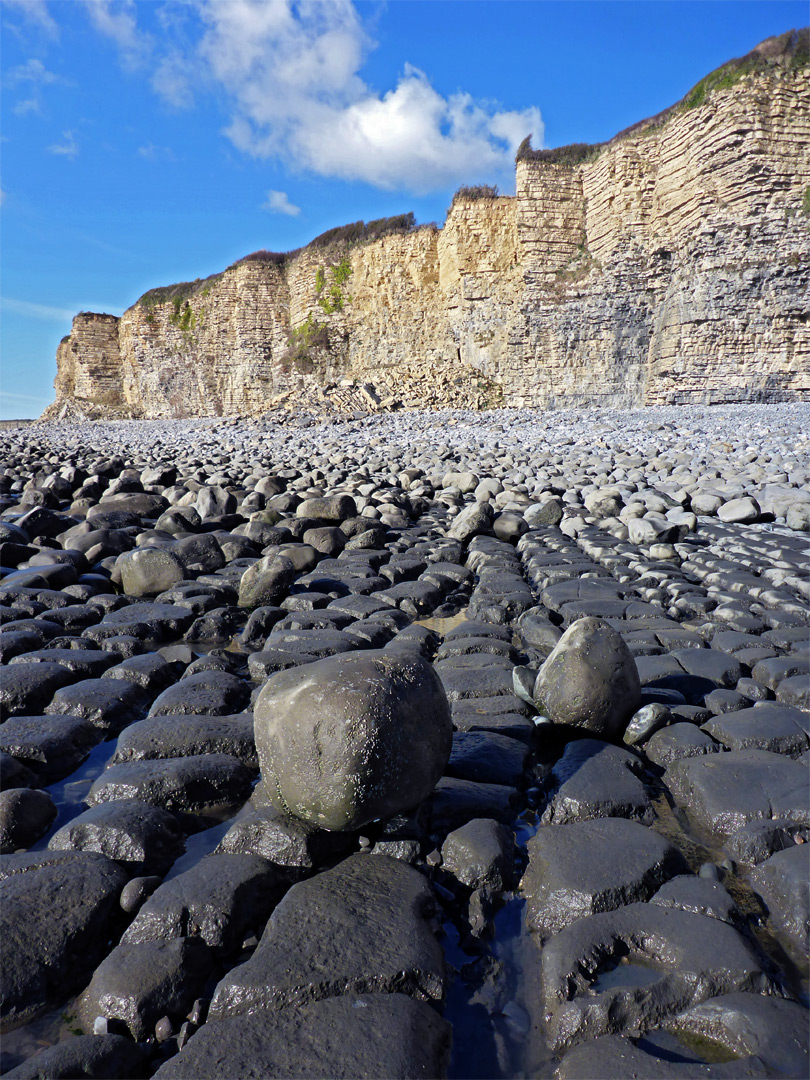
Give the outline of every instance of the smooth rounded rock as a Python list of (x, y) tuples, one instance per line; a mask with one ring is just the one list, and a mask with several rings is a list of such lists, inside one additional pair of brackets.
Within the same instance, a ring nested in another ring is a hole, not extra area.
[(347, 830), (409, 809), (425, 799), (441, 776), (449, 758), (452, 740), (450, 708), (440, 681), (427, 663), (413, 653), (394, 654), (371, 651), (337, 656), (277, 673), (265, 684), (254, 706), (255, 738), (262, 773), (270, 797), (279, 809), (327, 830)]
[(621, 736), (628, 720), (641, 704), (640, 681), (635, 661), (621, 635), (605, 622), (594, 618), (576, 620), (563, 635), (541, 668), (535, 684), (534, 696), (538, 709), (554, 723), (573, 726), (610, 739)]

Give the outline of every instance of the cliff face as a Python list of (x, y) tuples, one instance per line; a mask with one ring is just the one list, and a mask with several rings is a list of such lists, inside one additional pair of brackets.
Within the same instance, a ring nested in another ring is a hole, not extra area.
[(517, 160), (515, 198), (456, 198), (443, 228), (422, 227), (344, 249), (309, 247), (285, 261), (245, 260), (207, 281), (147, 294), (121, 317), (80, 314), (57, 354), (57, 402), (47, 412), (52, 417), (75, 405), (100, 414), (118, 411), (143, 417), (260, 413), (296, 388), (358, 405), (356, 386), (364, 404), (448, 405), (623, 406), (810, 398), (808, 191), (810, 168), (810, 70), (776, 66), (715, 90), (695, 107), (673, 110), (666, 119), (594, 150), (592, 159), (569, 165), (530, 157)]

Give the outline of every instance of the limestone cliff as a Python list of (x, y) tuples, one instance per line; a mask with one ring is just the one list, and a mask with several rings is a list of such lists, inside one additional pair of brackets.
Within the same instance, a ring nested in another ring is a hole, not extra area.
[(601, 146), (537, 152), (525, 144), (516, 162), (516, 196), (499, 198), (479, 189), (457, 194), (442, 229), (395, 221), (393, 229), (350, 226), (285, 257), (259, 252), (205, 281), (152, 290), (118, 318), (81, 313), (57, 353), (56, 403), (45, 414), (50, 418), (79, 409), (91, 415), (179, 416), (259, 413), (293, 395), (316, 400), (325, 393), (338, 405), (527, 405), (547, 407), (810, 399), (810, 244), (810, 72), (804, 32), (763, 43), (753, 54), (713, 73), (672, 109)]

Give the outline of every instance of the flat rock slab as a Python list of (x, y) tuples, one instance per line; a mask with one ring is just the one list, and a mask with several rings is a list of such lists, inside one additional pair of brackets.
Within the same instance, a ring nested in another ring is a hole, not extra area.
[(250, 800), (239, 812), (214, 853), (254, 854), (265, 859), (283, 874), (285, 880), (293, 882), (309, 875), (316, 867), (346, 852), (355, 840), (352, 834), (333, 832), (317, 828), (289, 815), (285, 815), (262, 798), (261, 781)]
[(746, 865), (758, 865), (777, 852), (793, 846), (798, 843), (807, 843), (810, 839), (810, 825), (784, 819), (755, 819), (730, 835), (725, 841), (724, 849), (736, 861)]
[(189, 1012), (196, 998), (201, 995), (213, 966), (213, 956), (201, 938), (184, 937), (165, 941), (152, 941), (136, 945), (118, 944), (96, 969), (88, 986), (77, 1001), (77, 1017), (86, 1033), (93, 1033), (95, 1019), (100, 1016), (124, 1024), (137, 1042), (154, 1035), (156, 1023), (167, 1015), (175, 1025)]
[(770, 919), (775, 928), (787, 937), (791, 950), (801, 961), (806, 957), (810, 928), (810, 896), (807, 891), (810, 878), (810, 845), (803, 843), (794, 845), (776, 853), (756, 867), (750, 874), (750, 883), (767, 905)]
[(112, 1076), (119, 1080), (133, 1080), (144, 1075), (147, 1068), (147, 1059), (142, 1049), (130, 1039), (120, 1035), (79, 1035), (51, 1046), (25, 1061), (4, 1075), (13, 1080), (45, 1080), (45, 1078), (80, 1077), (92, 1080), (109, 1080)]
[[(767, 992), (773, 988), (747, 941), (735, 929), (713, 918), (659, 905), (634, 903), (614, 911), (581, 919), (553, 936), (543, 950), (542, 973), (543, 1006), (553, 1015), (547, 1028), (552, 1049), (558, 1051), (589, 1038), (628, 1031), (643, 1032), (690, 1006), (717, 995), (736, 991)], [(620, 956), (630, 962), (620, 979), (610, 977)]]
[(220, 1080), (224, 1077), (239, 1077), (245, 1080), (355, 1080), (359, 1077), (384, 1077), (394, 1080), (445, 1076), (450, 1058), (451, 1027), (431, 1006), (400, 993), (380, 994), (366, 992), (307, 1002), (295, 1008), (208, 1021), (179, 1053), (154, 1074), (160, 1080)]
[(733, 993), (712, 998), (679, 1015), (667, 1025), (668, 1030), (677, 1035), (709, 1040), (736, 1055), (740, 1060), (728, 1064), (742, 1066), (747, 1056), (757, 1058), (768, 1076), (803, 1077), (810, 1074), (810, 1051), (807, 1032), (807, 1011), (802, 1005), (773, 996), (747, 993)]
[(513, 694), (512, 673), (512, 664), (507, 658), (503, 658), (480, 654), (454, 657), (435, 663), (434, 669), (442, 681), (448, 700), (452, 702), (465, 699), (509, 695)]
[(0, 1009), (0, 1030), (7, 1031), (30, 1021), (51, 1005), (65, 1001), (72, 991), (80, 986), (106, 952), (109, 929), (117, 912), (120, 892), (127, 880), (125, 872), (104, 855), (88, 852), (49, 853), (4, 855), (0, 860), (0, 939), (3, 943), (2, 1002)]
[(0, 710), (4, 717), (35, 714), (43, 711), (50, 703), (55, 693), (61, 688), (77, 680), (79, 676), (64, 666), (57, 663), (43, 663), (33, 664), (13, 664), (0, 668)]
[(428, 801), (431, 829), (442, 837), (477, 818), (490, 818), (503, 823), (510, 823), (514, 815), (513, 803), (517, 800), (517, 791), (510, 785), (482, 783), (445, 776), (441, 778)]
[(263, 1009), (284, 1008), (343, 994), (406, 992), (419, 1000), (441, 1000), (445, 989), (444, 954), (429, 925), (434, 913), (433, 893), (426, 879), (414, 869), (388, 856), (355, 855), (329, 870), (292, 887), (274, 911), (253, 957), (227, 974), (216, 989), (209, 1016), (212, 1020)]
[(810, 810), (807, 799), (808, 774), (805, 766), (781, 755), (762, 750), (752, 749), (682, 759), (670, 765), (665, 778), (670, 789), (698, 825), (722, 837), (728, 836), (749, 822), (759, 818), (785, 818), (810, 825)]
[(76, 678), (92, 678), (99, 677), (116, 662), (116, 658), (111, 654), (102, 650), (78, 649), (42, 649), (26, 653), (11, 660), (12, 665), (27, 663), (58, 663), (76, 674)]
[(250, 686), (242, 680), (224, 671), (200, 671), (185, 677), (162, 692), (154, 701), (149, 711), (150, 716), (197, 714), (219, 716), (237, 713), (248, 705), (250, 698)]
[(810, 747), (810, 715), (800, 710), (771, 702), (764, 702), (755, 706), (720, 715), (703, 725), (703, 730), (729, 750), (740, 750), (755, 748), (793, 757), (797, 757)]
[(90, 805), (115, 800), (133, 798), (170, 810), (196, 810), (241, 802), (249, 796), (255, 774), (234, 756), (223, 754), (205, 754), (181, 758), (124, 762), (107, 768), (92, 785), (86, 800)]
[(619, 818), (603, 819), (542, 827), (528, 842), (529, 865), (520, 887), (527, 899), (526, 922), (530, 929), (545, 935), (553, 934), (579, 919), (592, 914), (613, 910), (626, 904), (649, 899), (665, 881), (687, 870), (683, 858), (675, 847), (653, 830), (637, 822)]
[(206, 856), (196, 866), (161, 885), (143, 905), (122, 938), (122, 943), (131, 944), (186, 937), (199, 937), (210, 947), (226, 954), (238, 949), (249, 931), (262, 930), (273, 908), (288, 887), (269, 861), (257, 855), (220, 853)]
[(684, 758), (699, 756), (719, 752), (720, 745), (706, 733), (695, 725), (687, 722), (673, 724), (654, 733), (644, 747), (644, 751), (648, 759), (663, 768), (667, 768), (674, 762)]
[(651, 899), (651, 903), (679, 909), (714, 918), (738, 927), (744, 922), (742, 914), (731, 896), (721, 883), (694, 875), (689, 874), (676, 877), (665, 883)]
[(65, 714), (79, 716), (89, 721), (106, 736), (116, 734), (129, 724), (141, 718), (146, 710), (148, 699), (147, 693), (134, 684), (105, 678), (83, 680), (57, 690), (44, 712), (52, 714)]
[(36, 716), (19, 716), (8, 719), (0, 727), (0, 750), (14, 757), (35, 774), (43, 784), (49, 784), (73, 772), (86, 757), (92, 747), (102, 740), (103, 734), (89, 721), (81, 717), (66, 715), (45, 715)]
[(467, 780), (516, 786), (521, 779), (527, 749), (523, 742), (495, 732), (469, 731), (455, 733), (449, 761), (445, 770), (445, 775)]
[(253, 713), (246, 712), (232, 715), (218, 716), (198, 714), (149, 717), (128, 727), (119, 738), (112, 764), (128, 761), (193, 756), (212, 753), (223, 753), (237, 758), (250, 768), (257, 769), (258, 765), (254, 736)]
[[(645, 1046), (642, 1040), (637, 1046), (630, 1038), (618, 1035), (605, 1035), (571, 1048), (553, 1074), (555, 1080), (625, 1080), (629, 1077), (638, 1077), (647, 1080), (753, 1080), (774, 1075), (766, 1070), (762, 1062), (739, 1060), (708, 1064), (699, 1059), (699, 1051), (689, 1058), (689, 1048), (678, 1045), (670, 1048), (666, 1057), (657, 1055), (653, 1046)], [(677, 1054), (677, 1060), (671, 1060), (673, 1054)]]
[(552, 787), (542, 819), (545, 824), (561, 824), (598, 818), (621, 817), (650, 824), (655, 816), (649, 796), (640, 777), (643, 767), (642, 761), (631, 753), (600, 740), (588, 738), (569, 743), (552, 770), (551, 779)]
[(156, 874), (162, 876), (185, 849), (183, 833), (175, 817), (169, 812), (136, 799), (119, 799), (108, 803), (100, 803), (74, 818), (59, 830), (49, 841), (49, 851), (72, 850), (100, 852), (120, 864), (131, 875)]

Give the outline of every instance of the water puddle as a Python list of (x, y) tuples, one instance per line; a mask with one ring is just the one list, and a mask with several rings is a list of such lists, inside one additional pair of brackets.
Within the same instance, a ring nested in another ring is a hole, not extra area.
[(57, 809), (57, 816), (49, 831), (27, 850), (33, 851), (41, 851), (46, 849), (51, 838), (65, 825), (87, 809), (86, 799), (91, 786), (109, 764), (116, 750), (117, 737), (101, 743), (92, 749), (85, 761), (70, 775), (44, 789), (51, 797)]
[(663, 977), (664, 973), (657, 969), (622, 959), (614, 966), (599, 971), (595, 980), (590, 984), (589, 991), (596, 994), (611, 990), (626, 988), (634, 988), (653, 984)]

